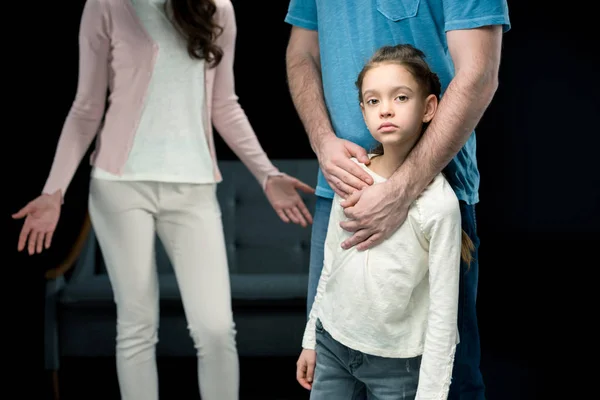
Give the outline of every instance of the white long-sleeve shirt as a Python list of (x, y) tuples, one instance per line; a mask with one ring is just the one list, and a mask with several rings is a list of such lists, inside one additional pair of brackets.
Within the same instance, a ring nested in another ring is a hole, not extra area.
[[(446, 179), (440, 173), (410, 207), (406, 220), (392, 236), (377, 246), (362, 252), (355, 249), (343, 250), (340, 244), (352, 234), (343, 230), (338, 224), (345, 219), (338, 195), (334, 196), (324, 251), (324, 264), (313, 306), (303, 339), (303, 348), (315, 349), (315, 323), (318, 318), (327, 332), (337, 341), (350, 348), (364, 353), (383, 357), (406, 358), (422, 355), (418, 387), (416, 399), (447, 399), (456, 345), (458, 341), (457, 321), (461, 239), (461, 218), (458, 199)], [(374, 178), (375, 185), (386, 180), (353, 159)]]

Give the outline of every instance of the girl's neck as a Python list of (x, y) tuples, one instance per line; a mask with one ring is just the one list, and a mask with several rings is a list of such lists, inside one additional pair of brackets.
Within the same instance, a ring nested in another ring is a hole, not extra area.
[(383, 146), (383, 154), (373, 157), (369, 165), (370, 169), (377, 174), (387, 179), (391, 177), (396, 170), (403, 164), (411, 149), (411, 147), (405, 146)]

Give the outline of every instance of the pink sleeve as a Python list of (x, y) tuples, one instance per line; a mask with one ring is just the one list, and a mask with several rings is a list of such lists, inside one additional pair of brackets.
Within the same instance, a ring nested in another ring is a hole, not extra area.
[(238, 98), (235, 92), (233, 67), (236, 35), (236, 24), (234, 10), (232, 4), (227, 0), (219, 10), (219, 25), (223, 27), (223, 31), (217, 40), (217, 44), (223, 49), (223, 56), (220, 64), (216, 67), (212, 109), (212, 122), (220, 135), (226, 143), (246, 166), (256, 178), (264, 189), (269, 176), (281, 174), (278, 170), (270, 161), (259, 142), (251, 125), (244, 111), (238, 102)]
[(80, 24), (79, 41), (79, 69), (77, 91), (74, 101), (64, 123), (57, 147), (50, 173), (42, 192), (50, 195), (58, 190), (62, 191), (63, 201), (67, 189), (83, 157), (97, 133), (105, 108), (108, 80), (108, 56), (110, 44), (110, 39), (108, 34), (107, 17), (102, 0), (88, 0), (84, 7)]

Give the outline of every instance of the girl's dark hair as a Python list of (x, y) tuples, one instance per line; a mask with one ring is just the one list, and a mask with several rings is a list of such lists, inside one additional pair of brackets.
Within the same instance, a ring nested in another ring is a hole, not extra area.
[(425, 60), (426, 56), (422, 51), (409, 44), (399, 44), (394, 46), (384, 46), (378, 49), (365, 65), (359, 74), (356, 83), (358, 90), (359, 101), (363, 103), (362, 92), (362, 86), (365, 74), (371, 69), (381, 64), (388, 63), (394, 63), (405, 67), (413, 76), (423, 90), (425, 96), (434, 95), (439, 99), (441, 92), (441, 85), (438, 76), (430, 68), (428, 64)]
[(217, 8), (213, 0), (169, 0), (165, 2), (165, 11), (168, 16), (175, 27), (187, 42), (187, 48), (189, 56), (194, 59), (204, 60), (212, 67), (218, 65), (222, 58), (223, 52), (221, 48), (215, 44), (215, 40), (222, 32), (223, 28), (217, 25), (214, 18)]

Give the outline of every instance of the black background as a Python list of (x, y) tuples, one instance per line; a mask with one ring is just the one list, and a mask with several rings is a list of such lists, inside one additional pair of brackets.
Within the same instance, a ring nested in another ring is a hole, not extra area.
[[(508, 0), (512, 28), (504, 37), (499, 90), (477, 129), (479, 164), (482, 178), (478, 211), (478, 226), (481, 239), (478, 309), (483, 352), (501, 352), (531, 366), (531, 370), (562, 376), (567, 373), (585, 374), (587, 369), (579, 364), (593, 345), (590, 322), (594, 322), (594, 276), (600, 264), (596, 255), (600, 244), (600, 181), (596, 172), (600, 132), (597, 125), (598, 107), (598, 35), (593, 31), (592, 11), (562, 3), (552, 7), (543, 1)], [(34, 259), (17, 255), (15, 251), (20, 223), (12, 221), (9, 216), (40, 193), (47, 176), (59, 134), (74, 97), (77, 80), (78, 51), (77, 36), (84, 0), (10, 4), (5, 7), (3, 71), (5, 107), (3, 122), (5, 176), (10, 177), (4, 187), (5, 219), (10, 233), (5, 240), (7, 281), (5, 292), (3, 329), (16, 344), (15, 365), (29, 365), (42, 355), (34, 303), (40, 299), (41, 271), (63, 257), (76, 235), (87, 201), (89, 166), (87, 156), (69, 188), (52, 250)], [(289, 2), (280, 0), (268, 1), (233, 0), (239, 26), (235, 70), (238, 97), (270, 158), (315, 158), (287, 91), (284, 54), (290, 29), (283, 21)], [(231, 160), (234, 156), (217, 136), (218, 158)], [(580, 377), (560, 385), (568, 387), (589, 384)]]

